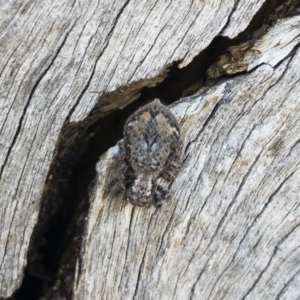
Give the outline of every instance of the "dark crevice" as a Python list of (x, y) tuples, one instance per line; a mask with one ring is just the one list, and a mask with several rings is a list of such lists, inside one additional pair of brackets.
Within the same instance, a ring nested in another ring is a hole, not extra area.
[[(80, 257), (80, 250), (85, 224), (85, 219), (89, 210), (89, 190), (96, 175), (95, 166), (100, 156), (121, 139), (125, 121), (138, 107), (158, 97), (166, 104), (170, 104), (186, 96), (192, 95), (202, 87), (206, 85), (206, 71), (228, 47), (239, 44), (253, 37), (253, 31), (265, 24), (269, 12), (284, 1), (269, 1), (265, 2), (262, 8), (253, 19), (248, 28), (236, 38), (231, 40), (225, 37), (219, 36), (214, 39), (209, 46), (196, 56), (190, 64), (183, 68), (179, 68), (180, 61), (167, 67), (155, 78), (136, 82), (100, 96), (97, 105), (83, 122), (70, 123), (68, 118), (62, 129), (56, 149), (56, 154), (51, 165), (45, 185), (39, 219), (32, 236), (22, 285), (10, 299), (14, 300), (57, 299), (71, 299), (74, 282), (76, 264)], [(89, 83), (95, 71), (95, 67), (86, 85), (78, 99), (77, 104), (83, 96), (88, 91)], [(214, 115), (219, 107), (218, 104), (211, 114)], [(212, 119), (208, 118), (206, 124)], [(75, 110), (75, 105), (71, 111)], [(127, 5), (128, 0), (123, 8)]]

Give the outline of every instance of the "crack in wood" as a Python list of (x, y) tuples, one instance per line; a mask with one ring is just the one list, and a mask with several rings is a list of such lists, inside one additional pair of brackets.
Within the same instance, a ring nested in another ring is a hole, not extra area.
[(10, 156), (13, 147), (14, 147), (22, 126), (24, 118), (25, 118), (27, 110), (30, 104), (30, 102), (38, 86), (47, 73), (53, 65), (54, 62), (60, 52), (66, 41), (75, 24), (74, 24), (71, 29), (67, 32), (65, 37), (62, 42), (59, 46), (56, 52), (51, 60), (49, 64), (41, 75), (36, 82), (31, 91), (28, 99), (24, 107), (23, 112), (19, 121), (18, 124), (16, 131), (6, 156), (3, 165), (1, 166), (0, 173), (0, 178), (2, 177), (3, 171), (6, 164)]
[(108, 33), (107, 35), (105, 44), (99, 55), (98, 55), (96, 59), (91, 73), (87, 81), (87, 82), (79, 96), (72, 108), (71, 108), (67, 117), (66, 120), (69, 120), (86, 92), (90, 85), (94, 75), (98, 63), (103, 54), (107, 48), (109, 44), (110, 38), (114, 31), (119, 19), (123, 12), (126, 7), (130, 1), (131, 0), (126, 0), (126, 1), (122, 7), (116, 17), (111, 29)]
[(270, 266), (272, 261), (276, 255), (278, 251), (280, 245), (300, 226), (300, 223), (297, 223), (292, 230), (287, 233), (278, 243), (275, 247), (271, 256), (268, 262), (264, 268), (260, 273), (254, 282), (241, 299), (244, 300), (248, 297), (255, 288), (258, 283), (263, 275), (269, 267)]
[[(164, 81), (155, 88), (144, 88), (138, 101), (121, 112), (114, 112), (103, 118), (103, 115), (98, 115), (96, 108), (87, 119), (91, 119), (91, 116), (96, 115), (100, 120), (86, 121), (81, 124), (66, 124), (62, 130), (61, 139), (62, 144), (58, 146), (57, 156), (48, 176), (48, 182), (58, 181), (53, 185), (54, 189), (60, 189), (62, 194), (77, 182), (82, 167), (87, 163), (87, 173), (91, 172), (99, 155), (104, 152), (120, 138), (122, 130), (122, 124), (118, 124), (115, 137), (105, 141), (101, 147), (93, 145), (99, 137), (103, 138), (103, 135), (98, 133), (106, 127), (110, 127), (120, 116), (122, 123), (135, 107), (157, 96), (163, 99), (167, 103), (171, 103), (184, 95), (190, 95), (205, 84), (204, 75), (208, 67), (222, 52), (226, 51), (226, 47), (220, 47), (220, 43), (227, 44), (228, 38), (217, 38), (186, 67), (181, 69), (175, 64), (170, 68), (168, 76), (164, 75)], [(68, 191), (66, 195), (59, 195), (61, 203), (56, 203), (57, 207), (50, 209), (50, 217), (46, 217), (49, 212), (49, 207), (42, 212), (37, 227), (41, 230), (39, 238), (47, 235), (44, 231), (47, 226), (51, 226), (51, 222), (59, 222), (60, 214), (65, 210), (71, 209), (70, 219), (62, 230), (62, 239), (59, 243), (45, 246), (49, 249), (43, 249), (46, 260), (52, 255), (45, 252), (57, 251), (56, 247), (60, 248), (69, 247), (77, 238), (75, 249), (61, 251), (56, 257), (59, 263), (54, 272), (46, 270), (48, 279), (41, 275), (38, 279), (46, 285), (39, 295), (47, 296), (52, 295), (53, 284), (75, 271), (76, 258), (79, 254), (85, 219), (89, 206), (87, 195), (88, 186), (95, 176), (95, 173), (89, 175), (86, 183), (81, 188), (80, 195), (74, 203), (65, 200), (75, 191)], [(96, 69), (97, 63), (108, 45), (110, 37), (122, 12), (128, 4), (128, 0), (121, 9), (107, 38), (107, 42), (103, 50), (97, 58), (90, 76), (85, 86), (75, 104), (70, 111), (67, 119), (69, 119), (89, 87)], [(80, 128), (85, 128), (76, 142), (81, 139), (80, 145), (74, 146), (74, 141), (65, 144), (65, 137), (72, 131), (78, 132)], [(65, 42), (71, 30), (70, 30), (50, 64), (37, 82), (30, 95), (29, 100), (26, 105), (27, 110), (31, 98), (36, 88), (51, 66)], [(29, 268), (31, 263), (35, 264), (35, 256), (42, 250), (38, 242), (34, 241), (31, 245), (35, 250), (28, 255)], [(234, 202), (231, 202), (225, 212), (204, 252), (206, 251), (218, 232)], [(190, 298), (192, 298), (197, 284), (205, 269), (214, 253), (211, 253), (192, 288)], [(213, 118), (222, 104), (218, 102), (204, 123), (204, 129)], [(163, 234), (160, 240), (160, 246), (158, 252), (162, 251), (162, 246), (164, 238), (173, 219), (175, 211), (174, 209)], [(68, 287), (59, 287), (61, 292), (68, 298), (72, 292), (70, 288), (73, 284), (73, 277), (68, 283)], [(44, 205), (51, 205), (51, 200), (56, 191), (50, 196), (45, 194)], [(66, 255), (71, 253), (75, 256), (70, 266), (66, 264)], [(143, 268), (143, 263), (147, 250), (146, 246), (138, 274), (139, 279)], [(25, 109), (19, 124), (18, 131), (20, 130), (26, 111)], [(240, 37), (229, 41), (231, 45), (240, 41)], [(139, 280), (135, 289), (134, 297), (138, 296)], [(80, 225), (73, 225), (77, 216), (80, 220)], [(235, 197), (236, 198), (245, 180), (244, 177)], [(174, 83), (184, 81), (178, 87), (174, 88)], [(25, 273), (24, 282), (32, 275)], [(253, 166), (258, 158), (257, 158), (245, 176), (249, 175)], [(66, 183), (59, 182), (63, 177), (67, 177)], [(87, 157), (94, 151), (95, 156), (91, 159)], [(237, 156), (238, 157), (247, 138), (247, 136)], [(185, 271), (187, 270), (193, 259), (192, 257)], [(219, 48), (212, 54), (212, 48)], [(193, 141), (197, 141), (202, 131)], [(15, 299), (25, 299), (18, 295)], [(188, 75), (197, 70), (193, 76)], [(44, 261), (44, 269), (48, 268)], [(49, 178), (56, 172), (53, 179)], [(128, 243), (125, 257), (127, 257)], [(129, 237), (131, 228), (131, 223), (129, 229)], [(114, 92), (109, 97), (113, 98)], [(209, 54), (211, 58), (206, 60)], [(47, 220), (41, 220), (44, 216)], [(227, 23), (231, 20), (229, 16)], [(200, 180), (201, 173), (197, 179)], [(196, 83), (196, 88), (192, 86)]]

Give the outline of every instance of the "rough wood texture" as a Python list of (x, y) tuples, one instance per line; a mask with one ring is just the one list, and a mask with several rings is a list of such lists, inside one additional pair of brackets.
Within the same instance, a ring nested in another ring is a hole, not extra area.
[(237, 46), (231, 47), (226, 51), (227, 53), (221, 56), (218, 62), (210, 67), (207, 72), (209, 77), (216, 78), (226, 74), (234, 74), (240, 72), (253, 70), (256, 67), (262, 64), (268, 64), (273, 67), (279, 63), (295, 48), (299, 45), (300, 39), (300, 15), (285, 19), (279, 20), (265, 33), (266, 29), (263, 28), (256, 33), (257, 38), (255, 41), (251, 40)]
[[(111, 150), (99, 163), (98, 170), (101, 181), (92, 195), (82, 256), (82, 267), (78, 267), (74, 297), (78, 299), (96, 299), (120, 295), (170, 296), (191, 295), (215, 298), (227, 295), (271, 297), (281, 295), (284, 300), (299, 296), (299, 242), (298, 220), (299, 178), (298, 164), (299, 113), (299, 54), (285, 59), (299, 42), (299, 16), (277, 22), (277, 30), (287, 39), (288, 47), (273, 47), (271, 57), (281, 57), (273, 64), (253, 51), (253, 66), (263, 65), (251, 73), (213, 86), (192, 99), (187, 99), (173, 108), (181, 122), (187, 148), (185, 166), (174, 185), (172, 200), (160, 211), (133, 208), (103, 192), (104, 179), (110, 176)], [(31, 235), (38, 219), (46, 178), (55, 155), (63, 126), (71, 123), (77, 136), (76, 125), (90, 121), (92, 113), (98, 117), (125, 106), (136, 98), (142, 87), (155, 85), (167, 76), (167, 67), (178, 61), (183, 68), (219, 34), (233, 38), (245, 29), (264, 1), (235, 0), (219, 1), (69, 1), (11, 1), (1, 4), (0, 19), (0, 100), (0, 299), (10, 296), (21, 284)], [(266, 42), (279, 36), (270, 32)], [(258, 51), (267, 51), (263, 44), (257, 44)]]
[[(264, 64), (248, 74), (215, 84), (212, 88), (201, 91), (198, 96), (184, 99), (172, 108), (179, 121), (185, 142), (185, 156), (183, 168), (171, 191), (172, 197), (160, 210), (135, 207), (119, 198), (113, 197), (106, 188), (106, 180), (119, 170), (113, 163), (118, 151), (117, 147), (110, 149), (97, 165), (98, 179), (92, 195), (81, 259), (78, 265), (74, 291), (75, 299), (190, 299), (300, 299), (300, 208), (299, 202), (300, 154), (300, 97), (299, 72), (300, 50), (292, 56), (285, 59), (274, 68), (269, 64)], [(272, 55), (280, 57), (285, 49), (280, 47)]]

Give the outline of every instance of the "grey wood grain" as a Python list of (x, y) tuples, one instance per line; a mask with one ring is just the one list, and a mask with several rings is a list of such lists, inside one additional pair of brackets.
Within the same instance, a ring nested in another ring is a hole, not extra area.
[[(77, 127), (125, 106), (137, 98), (142, 87), (155, 85), (167, 77), (167, 68), (178, 61), (183, 68), (219, 35), (234, 37), (244, 30), (262, 5), (263, 1), (231, 0), (221, 1), (86, 1), (28, 1), (9, 0), (0, 5), (0, 248), (0, 298), (11, 296), (21, 284), (33, 229), (37, 225), (45, 183), (65, 125), (74, 125), (75, 136)], [(267, 60), (260, 61), (261, 66), (248, 74), (222, 84), (215, 83), (210, 89), (199, 92), (198, 100), (185, 100), (173, 108), (182, 123), (187, 149), (185, 166), (174, 188), (172, 201), (161, 211), (144, 211), (124, 205), (122, 201), (114, 201), (116, 208), (126, 218), (118, 221), (129, 239), (129, 220), (146, 214), (145, 219), (136, 219), (136, 227), (140, 229), (140, 221), (150, 228), (152, 244), (159, 243), (156, 253), (148, 254), (145, 247), (134, 259), (135, 267), (128, 263), (122, 274), (117, 274), (117, 280), (122, 285), (128, 274), (134, 274), (130, 285), (123, 295), (153, 297), (145, 290), (147, 273), (145, 268), (152, 261), (157, 263), (150, 286), (157, 285), (156, 296), (172, 274), (172, 290), (175, 298), (181, 295), (201, 295), (200, 282), (210, 274), (208, 256), (214, 258), (214, 253), (204, 249), (216, 249), (217, 245), (214, 241), (222, 233), (225, 240), (232, 234), (220, 231), (238, 204), (246, 188), (252, 194), (255, 186), (258, 194), (249, 199), (260, 199), (256, 205), (243, 204), (250, 215), (246, 217), (246, 227), (252, 228), (252, 221), (274, 192), (274, 198), (286, 186), (297, 195), (296, 180), (298, 126), (296, 121), (299, 95), (297, 80), (299, 73), (295, 54), (292, 59), (286, 58), (292, 51), (280, 52), (280, 47), (274, 47), (271, 57), (280, 57), (277, 63), (267, 66)], [(178, 261), (178, 270), (188, 266), (187, 259), (191, 261), (193, 280), (189, 280), (174, 272), (172, 263), (161, 272), (159, 266), (165, 266), (164, 260), (168, 260), (164, 253), (173, 256), (169, 235), (174, 232), (180, 242), (186, 227), (197, 231), (197, 238), (185, 248), (179, 243), (175, 248), (187, 257)], [(100, 289), (89, 290), (99, 280), (98, 273), (84, 274), (77, 278), (79, 286), (74, 288), (74, 295), (79, 299), (99, 298), (99, 292), (108, 297), (118, 294), (112, 286), (114, 278), (98, 285)], [(259, 155), (273, 136), (279, 138), (274, 143), (270, 156), (280, 153), (287, 156), (288, 171), (284, 168), (285, 164), (278, 158), (279, 169), (266, 168), (272, 163), (264, 155), (265, 163), (260, 162)], [(228, 289), (228, 294), (255, 293), (269, 272), (262, 272), (259, 282), (255, 268), (247, 275), (249, 280), (244, 290), (236, 285)], [(289, 273), (274, 289), (284, 298), (297, 294), (298, 273)], [(95, 246), (88, 230), (83, 250), (86, 267), (90, 248)], [(120, 242), (123, 246), (120, 261), (124, 263), (125, 256), (132, 257), (131, 247), (136, 248), (134, 238), (126, 246)], [(267, 186), (263, 190), (258, 182), (249, 180), (249, 175), (259, 178), (258, 165)], [(212, 289), (213, 279), (205, 284), (210, 286), (205, 292), (205, 298), (210, 291), (212, 298), (220, 288), (218, 284)], [(109, 228), (103, 228), (108, 240), (116, 218), (108, 216)], [(203, 256), (201, 262), (193, 263), (193, 254), (198, 246)], [(87, 228), (94, 222), (97, 227), (101, 222), (90, 213)], [(237, 159), (248, 144), (253, 145), (246, 154), (246, 159)], [(147, 244), (148, 235), (144, 233), (138, 239), (143, 246)], [(268, 270), (281, 252), (277, 251), (269, 264), (264, 265)], [(299, 40), (295, 33), (290, 43), (296, 49)], [(285, 25), (278, 22), (278, 30), (287, 33)], [(196, 213), (199, 209), (201, 227), (196, 221)], [(103, 158), (99, 166), (109, 164), (109, 153), (106, 162)], [(202, 217), (199, 205), (208, 211)], [(112, 267), (106, 276), (116, 276)], [(103, 209), (110, 203), (101, 198)], [(193, 160), (198, 169), (190, 172)], [(268, 112), (275, 116), (268, 124)], [(252, 112), (251, 117), (239, 124), (239, 120), (247, 117)], [(240, 248), (234, 243), (230, 253)], [(229, 140), (222, 135), (235, 133)], [(183, 214), (176, 220), (175, 210)], [(274, 171), (272, 184), (267, 180)], [(238, 225), (237, 229), (240, 234), (246, 234)], [(200, 148), (198, 137), (204, 138)], [(278, 239), (270, 245), (271, 252)], [(225, 273), (224, 265), (220, 264), (221, 271)], [(297, 208), (291, 214), (297, 217)], [(270, 253), (266, 253), (266, 259), (271, 259)], [(276, 119), (282, 127), (273, 123)], [(292, 229), (287, 225), (287, 234)], [(219, 136), (211, 137), (219, 131)], [(241, 238), (234, 242), (240, 244)], [(297, 228), (292, 232), (297, 235)]]

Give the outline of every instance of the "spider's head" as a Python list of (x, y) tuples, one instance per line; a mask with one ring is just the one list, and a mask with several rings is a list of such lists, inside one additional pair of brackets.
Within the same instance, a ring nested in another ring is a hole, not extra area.
[(127, 188), (126, 195), (127, 200), (136, 205), (141, 206), (145, 206), (149, 207), (153, 202), (154, 204), (155, 194), (155, 186), (153, 178), (153, 176), (146, 174), (139, 174), (135, 179), (132, 184)]

